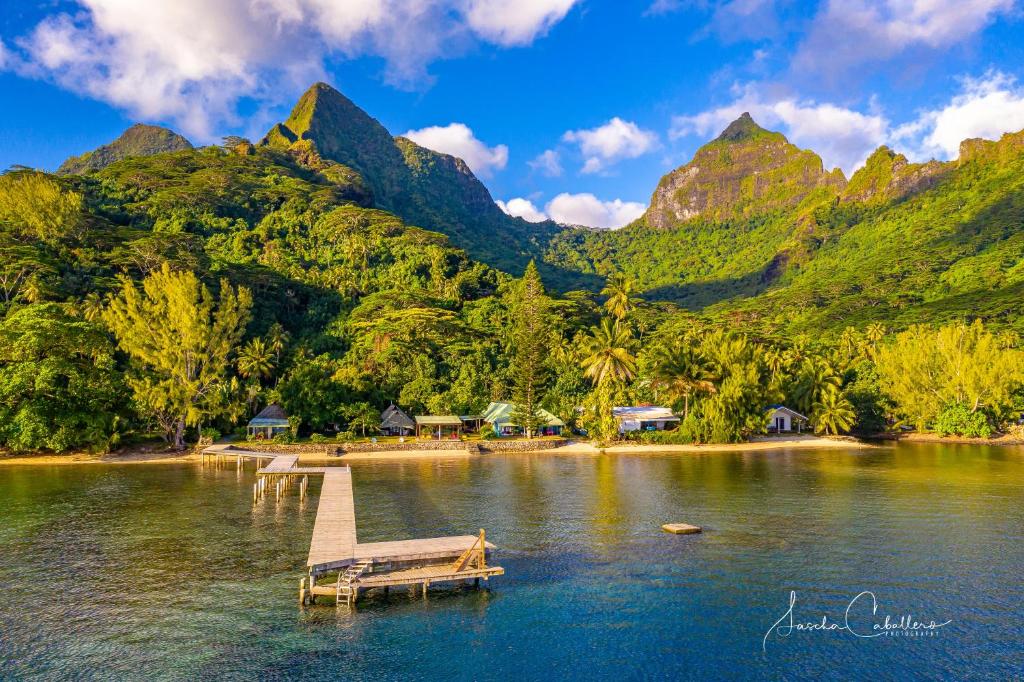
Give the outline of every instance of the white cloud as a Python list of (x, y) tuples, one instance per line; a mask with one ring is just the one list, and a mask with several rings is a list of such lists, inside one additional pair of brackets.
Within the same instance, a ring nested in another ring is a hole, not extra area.
[(940, 50), (966, 41), (985, 28), (999, 15), (1011, 12), (1015, 0), (829, 0), (813, 21), (806, 39), (801, 44), (794, 59), (794, 65), (797, 69), (840, 78), (854, 67), (873, 62), (882, 62), (910, 50), (922, 48)]
[(464, 124), (455, 122), (445, 126), (432, 126), (417, 130), (409, 130), (403, 135), (424, 147), (463, 159), (475, 174), (485, 178), (490, 177), (495, 169), (500, 170), (506, 167), (508, 156), (508, 147), (502, 143), (490, 148), (476, 138), (472, 130)]
[(548, 149), (527, 163), (532, 169), (540, 171), (549, 177), (558, 177), (562, 175), (563, 171), (561, 164), (560, 155), (558, 151), (552, 149)]
[(657, 16), (674, 12), (680, 9), (683, 6), (681, 0), (654, 0), (643, 13), (644, 16)]
[(800, 147), (812, 149), (821, 156), (826, 168), (841, 167), (849, 174), (862, 164), (874, 149), (886, 142), (889, 136), (889, 124), (885, 117), (878, 114), (867, 114), (833, 104), (785, 98), (775, 100), (763, 99), (755, 87), (742, 89), (742, 95), (730, 105), (706, 111), (693, 116), (677, 116), (673, 118), (669, 138), (676, 139), (694, 134), (704, 137), (716, 135), (744, 112), (749, 112), (756, 122), (769, 129), (782, 128), (789, 140)]
[(505, 202), (498, 199), (495, 203), (507, 214), (525, 219), (530, 222), (540, 222), (544, 220), (552, 220), (561, 224), (575, 226), (579, 225), (596, 228), (613, 229), (622, 227), (640, 217), (646, 209), (644, 204), (616, 199), (608, 201), (601, 200), (591, 193), (560, 193), (547, 203), (542, 212), (532, 201), (524, 198), (515, 198)]
[(645, 211), (644, 204), (616, 199), (604, 202), (591, 193), (574, 194), (562, 193), (552, 199), (546, 206), (546, 213), (554, 221), (569, 225), (581, 225), (600, 228), (619, 228), (640, 217)]
[(506, 214), (513, 216), (522, 218), (529, 222), (541, 222), (548, 219), (547, 215), (533, 204), (533, 202), (524, 198), (512, 198), (507, 203), (497, 199), (495, 202)]
[(466, 14), (469, 26), (479, 35), (496, 44), (508, 46), (529, 44), (539, 35), (546, 33), (552, 26), (562, 20), (578, 0), (471, 0)]
[(367, 54), (385, 59), (387, 81), (403, 86), (430, 82), (425, 66), (434, 59), (462, 52), (478, 40), (504, 46), (528, 44), (565, 16), (574, 3), (569, 0), (519, 0), (516, 4), (502, 0), (221, 0), (146, 0), (77, 0), (78, 9), (50, 15), (14, 43), (20, 47), (7, 56), (7, 68), (17, 68), (22, 75), (50, 80), (65, 88), (123, 108), (137, 118), (174, 120), (186, 133), (200, 140), (215, 140), (214, 128), (225, 121), (234, 122), (239, 99), (252, 98), (265, 107), (286, 103), (312, 81), (324, 78), (324, 59), (332, 54), (350, 58)]
[(979, 137), (987, 139), (998, 139), (1003, 133), (1024, 129), (1024, 88), (1020, 87), (1014, 78), (999, 72), (989, 72), (984, 77), (976, 79), (964, 79), (962, 92), (954, 96), (947, 105), (936, 110), (923, 112), (918, 119), (895, 129), (893, 138), (915, 145), (912, 155), (922, 159), (934, 156), (943, 159), (955, 158), (964, 139)]
[(658, 137), (654, 132), (642, 129), (632, 122), (625, 121), (618, 117), (614, 117), (607, 123), (596, 128), (565, 132), (562, 138), (564, 142), (576, 142), (585, 158), (582, 173), (592, 173), (600, 171), (619, 160), (638, 157), (656, 148), (658, 143)]

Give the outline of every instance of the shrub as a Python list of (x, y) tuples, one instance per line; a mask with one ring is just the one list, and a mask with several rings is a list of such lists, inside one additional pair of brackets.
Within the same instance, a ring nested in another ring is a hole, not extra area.
[(309, 441), (316, 444), (325, 443), (329, 441), (328, 437), (318, 433), (314, 433), (309, 436)]
[(336, 442), (350, 442), (355, 440), (356, 436), (353, 431), (347, 430), (345, 431), (339, 431), (336, 436)]
[(286, 432), (275, 435), (272, 441), (273, 443), (280, 444), (289, 444), (293, 442), (294, 438), (291, 433)]
[(937, 416), (934, 427), (936, 432), (943, 436), (954, 434), (962, 436), (988, 438), (992, 433), (992, 429), (985, 414), (979, 411), (972, 412), (965, 405), (954, 403), (945, 407)]
[(638, 440), (642, 443), (649, 444), (693, 444), (695, 440), (690, 430), (681, 427), (673, 430), (661, 431), (647, 431), (639, 432)]
[(200, 430), (199, 445), (210, 445), (217, 441), (221, 435), (217, 429), (211, 427), (207, 427)]
[(494, 430), (492, 424), (485, 424), (480, 428), (479, 433), (481, 439), (486, 440), (493, 440), (497, 438), (497, 435)]

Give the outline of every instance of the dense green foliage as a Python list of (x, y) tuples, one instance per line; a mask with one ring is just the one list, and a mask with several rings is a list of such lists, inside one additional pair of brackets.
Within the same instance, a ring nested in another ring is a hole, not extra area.
[[(762, 333), (839, 332), (848, 325), (863, 327), (878, 320), (902, 327), (920, 322), (941, 323), (975, 317), (1024, 332), (1023, 319), (1016, 310), (1024, 285), (1024, 135), (1017, 132), (997, 142), (971, 147), (956, 162), (915, 165), (883, 148), (846, 185), (822, 186), (803, 194), (799, 203), (790, 207), (770, 199), (760, 203), (758, 209), (720, 215), (710, 208), (696, 216), (654, 228), (650, 214), (620, 231), (566, 230), (551, 241), (546, 258), (586, 273), (607, 276), (620, 270), (636, 280), (645, 299), (672, 301), (720, 320)], [(725, 188), (746, 181), (726, 175), (720, 181)]]
[(26, 305), (13, 310), (0, 323), (0, 442), (17, 451), (44, 449), (58, 451), (85, 446), (105, 448), (117, 444), (123, 425), (121, 416), (126, 407), (121, 374), (116, 370), (113, 345), (100, 325), (72, 316), (62, 305), (47, 303)]
[[(16, 170), (0, 176), (0, 445), (17, 450), (110, 447), (129, 433), (159, 433), (178, 446), (207, 427), (228, 434), (272, 401), (288, 411), (294, 436), (353, 437), (373, 433), (376, 411), (393, 401), (411, 413), (479, 414), (491, 400), (514, 400), (517, 419), (528, 426), (540, 407), (602, 441), (617, 437), (614, 405), (669, 404), (683, 417), (678, 431), (638, 437), (679, 442), (737, 441), (766, 429), (766, 407), (779, 401), (806, 415), (818, 433), (875, 432), (901, 422), (949, 433), (984, 434), (1016, 420), (1022, 380), (1019, 302), (1024, 286), (1024, 135), (971, 146), (958, 163), (917, 165), (881, 149), (849, 184), (779, 136), (745, 122), (709, 145), (696, 192), (720, 209), (658, 228), (647, 217), (620, 231), (556, 230), (504, 217), (462, 162), (392, 136), (338, 93), (317, 85), (259, 146), (234, 138), (222, 146), (113, 157), (80, 176)], [(759, 185), (728, 164), (771, 162)], [(689, 190), (683, 173), (665, 194), (668, 204)], [(514, 278), (535, 254), (548, 261)], [(589, 290), (564, 291), (584, 282)]]

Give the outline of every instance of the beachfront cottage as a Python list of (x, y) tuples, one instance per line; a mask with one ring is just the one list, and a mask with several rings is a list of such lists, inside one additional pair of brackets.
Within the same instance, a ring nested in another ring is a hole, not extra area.
[[(515, 407), (514, 403), (504, 402), (491, 402), (484, 411), (483, 421), (491, 425), (496, 435), (500, 437), (523, 435), (524, 431), (523, 427), (514, 423), (512, 417)], [(556, 416), (543, 409), (537, 409), (542, 425), (536, 435), (543, 436), (560, 436), (566, 424)]]
[(290, 429), (288, 418), (284, 410), (276, 404), (270, 404), (259, 413), (247, 424), (247, 435), (250, 439), (269, 440), (279, 434), (287, 433)]
[(619, 433), (625, 433), (635, 431), (650, 431), (671, 429), (678, 425), (679, 419), (670, 408), (655, 406), (638, 406), (626, 407), (613, 407), (613, 417), (617, 420)]
[(454, 415), (417, 415), (415, 419), (417, 437), (437, 438), (439, 440), (446, 438), (456, 439), (460, 436), (463, 425), (461, 419)]
[(769, 433), (788, 433), (795, 432), (800, 433), (809, 421), (807, 417), (780, 404), (773, 405), (768, 408), (768, 424), (767, 429)]
[(383, 435), (390, 436), (401, 436), (412, 435), (416, 429), (416, 422), (398, 407), (393, 403), (381, 413), (381, 423), (380, 430)]

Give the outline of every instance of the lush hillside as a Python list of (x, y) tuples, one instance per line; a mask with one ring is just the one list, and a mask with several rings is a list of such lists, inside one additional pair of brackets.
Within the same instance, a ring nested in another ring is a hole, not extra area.
[[(534, 224), (507, 215), (499, 209), (488, 191), (461, 159), (424, 148), (405, 138), (392, 136), (380, 123), (331, 86), (319, 82), (302, 95), (287, 120), (274, 126), (261, 141), (262, 145), (277, 149), (289, 149), (297, 145), (308, 145), (324, 159), (340, 163), (355, 170), (364, 178), (372, 193), (375, 205), (402, 217), (407, 222), (446, 234), (473, 257), (510, 273), (520, 274), (528, 261), (541, 254), (546, 243), (560, 228), (552, 222)], [(546, 279), (570, 286), (587, 280), (552, 263), (545, 267)]]
[(143, 156), (173, 151), (191, 149), (192, 145), (187, 139), (168, 129), (144, 124), (134, 124), (114, 141), (97, 149), (66, 160), (57, 171), (60, 174), (79, 174), (99, 170), (116, 161), (136, 156)]
[(914, 164), (886, 147), (879, 148), (847, 183), (839, 171), (825, 172), (816, 154), (793, 147), (779, 134), (763, 130), (745, 115), (697, 153), (692, 162), (662, 178), (644, 217), (619, 231), (567, 230), (553, 240), (545, 257), (584, 272), (606, 276), (619, 270), (634, 278), (647, 299), (673, 301), (691, 309), (768, 329), (811, 332), (880, 320), (902, 326), (920, 320), (946, 320), (977, 316), (1021, 327), (1013, 302), (1019, 294), (1024, 241), (1024, 133), (1006, 135), (999, 142), (965, 140), (958, 162)]

